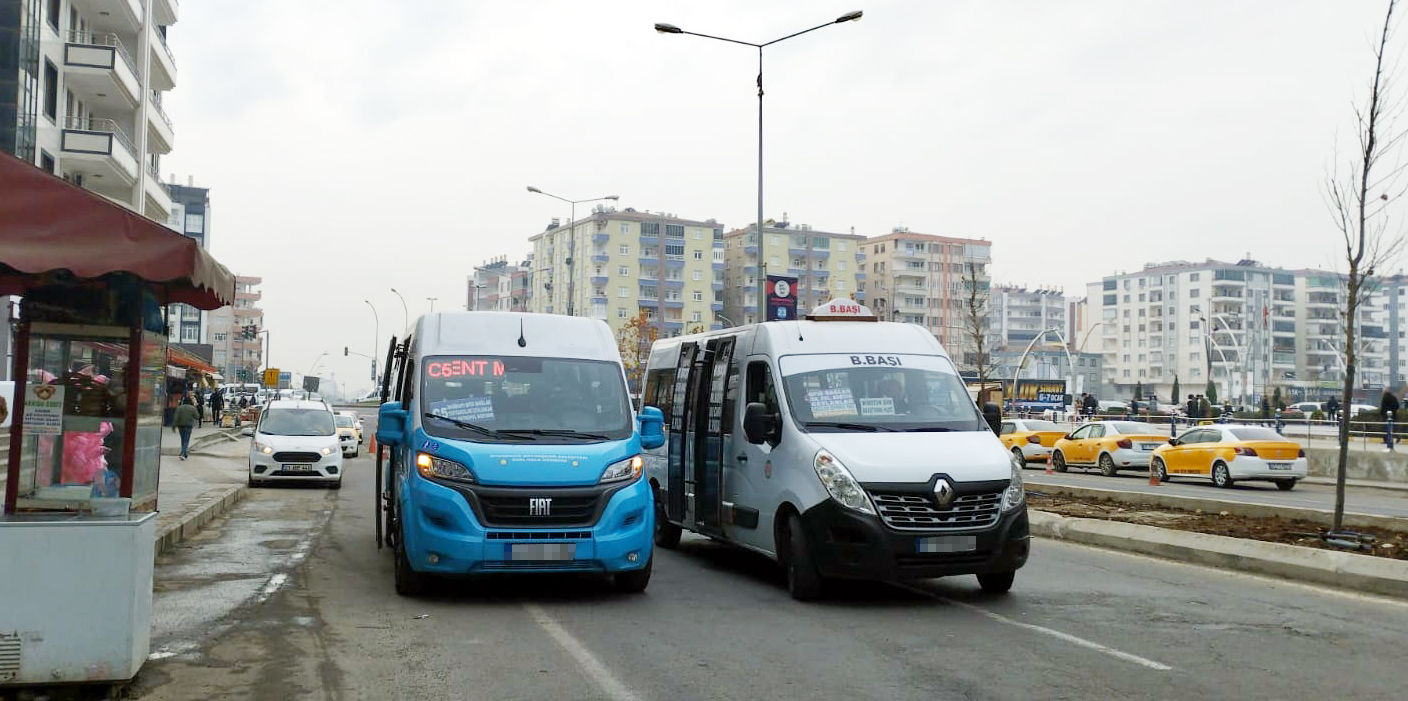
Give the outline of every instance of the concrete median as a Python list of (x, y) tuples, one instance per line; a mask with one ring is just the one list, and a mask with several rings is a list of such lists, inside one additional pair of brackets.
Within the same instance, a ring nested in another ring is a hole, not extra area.
[[(1216, 513), (1226, 512), (1231, 515), (1255, 518), (1278, 518), (1290, 520), (1304, 520), (1328, 526), (1333, 523), (1333, 511), (1311, 508), (1253, 503), (1197, 497), (1072, 486), (1043, 483), (1039, 477), (1028, 477), (1027, 489), (1045, 494), (1090, 499), (1127, 504), (1150, 504), (1165, 508)], [(1343, 523), (1347, 527), (1371, 527), (1408, 533), (1408, 518), (1346, 512)]]
[(1337, 588), (1408, 599), (1408, 561), (1184, 531), (1095, 519), (1069, 517), (1033, 510), (1028, 513), (1033, 535), (1191, 563), (1330, 586)]

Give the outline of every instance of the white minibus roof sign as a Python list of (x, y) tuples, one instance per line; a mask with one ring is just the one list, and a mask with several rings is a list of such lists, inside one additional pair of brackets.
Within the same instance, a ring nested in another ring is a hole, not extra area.
[(841, 299), (828, 302), (816, 307), (806, 318), (815, 321), (877, 321), (876, 317), (866, 306), (852, 299)]

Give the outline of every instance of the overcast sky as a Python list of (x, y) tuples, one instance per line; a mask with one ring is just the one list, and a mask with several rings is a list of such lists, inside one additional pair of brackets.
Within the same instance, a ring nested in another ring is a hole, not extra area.
[(527, 184), (574, 199), (619, 193), (621, 205), (745, 227), (756, 213), (756, 53), (748, 47), (652, 31), (654, 22), (750, 41), (767, 41), (860, 8), (865, 16), (766, 49), (766, 212), (820, 229), (876, 235), (895, 228), (992, 240), (995, 280), (1083, 293), (1085, 283), (1156, 260), (1253, 257), (1268, 265), (1334, 267), (1337, 235), (1322, 203), (1321, 186), (1336, 142), (1353, 138), (1351, 100), (1366, 96), (1382, 0), (1057, 2), (815, 0), (809, 3), (396, 0), (199, 0), (185, 3), (169, 35), (178, 66), (178, 86), (165, 103), (176, 127), (176, 149), (162, 170), (212, 189), (211, 250), (232, 271), (261, 277), (274, 366), (306, 373), (323, 350), (336, 356), (322, 363), (353, 389), (369, 387), (367, 360), (341, 357), (343, 347), (370, 354), (374, 335), (369, 299), (380, 314), (380, 344), (402, 325), (401, 290), (414, 316), (430, 309), (463, 309), (471, 267), (501, 255), (517, 261), (530, 251), (526, 238), (568, 212), (567, 204), (525, 191)]

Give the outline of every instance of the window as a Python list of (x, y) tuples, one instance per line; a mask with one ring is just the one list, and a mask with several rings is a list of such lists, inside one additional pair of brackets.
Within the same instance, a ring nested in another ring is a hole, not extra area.
[(697, 228), (692, 231), (694, 240), (702, 240), (702, 230)]
[(692, 279), (695, 281), (702, 281), (702, 272), (697, 270), (692, 272)]
[(682, 260), (684, 255), (684, 245), (672, 245), (668, 244), (664, 247), (667, 259)]
[(627, 318), (627, 312), (626, 308), (617, 308), (617, 317), (623, 319)]
[(835, 284), (836, 289), (839, 291), (844, 291), (847, 287), (846, 280), (838, 280)]
[(623, 265), (618, 266), (618, 275), (624, 277), (628, 277), (630, 274), (629, 266)]
[(848, 243), (844, 241), (837, 241), (837, 250), (843, 252), (848, 251)]
[(184, 343), (199, 343), (199, 326), (189, 324), (182, 327), (181, 340)]
[(58, 96), (58, 72), (56, 66), (46, 58), (44, 68), (44, 95), (44, 114), (51, 122), (55, 122), (57, 118)]
[(226, 341), (228, 334), (224, 333), (214, 333), (214, 341), (221, 342)]
[(655, 222), (640, 222), (640, 236), (659, 237), (659, 223)]
[(40, 152), (40, 166), (42, 170), (51, 174), (55, 174), (56, 164), (54, 157), (47, 152), (41, 149)]
[[(48, 24), (52, 27), (55, 32), (59, 32), (59, 26), (61, 11), (61, 0), (48, 0), (47, 7), (46, 17)], [(77, 29), (75, 26), (70, 29)]]
[(1194, 281), (1198, 281), (1200, 278), (1200, 273), (1191, 273), (1189, 276), (1189, 280), (1190, 282)]
[(668, 238), (684, 239), (684, 229), (683, 225), (669, 224), (665, 224), (665, 236)]
[(185, 219), (185, 231), (189, 233), (204, 234), (204, 217), (203, 213), (187, 213)]
[(846, 271), (846, 265), (845, 261), (837, 261), (837, 271)]
[(1125, 303), (1129, 303), (1130, 301), (1130, 296), (1129, 294), (1125, 294), (1124, 296), (1123, 294), (1123, 302)]
[(702, 315), (700, 311), (695, 311), (691, 313), (691, 322), (698, 322), (702, 321)]
[(619, 224), (619, 232), (622, 234), (630, 234), (630, 227), (629, 223), (623, 222)]
[[(623, 286), (618, 288), (618, 297), (623, 298), (628, 297), (628, 288)], [(646, 288), (642, 288), (643, 291)]]
[(699, 302), (703, 301), (702, 296), (703, 298), (702, 291), (694, 291), (692, 294), (692, 298), (694, 302)]
[(695, 260), (703, 260), (703, 253), (702, 249), (693, 249), (693, 256)]
[(1196, 298), (1200, 297), (1200, 289), (1196, 288), (1192, 288), (1188, 294), (1189, 298)]
[(621, 244), (619, 247), (619, 253), (622, 255), (630, 255), (630, 248), (629, 244)]

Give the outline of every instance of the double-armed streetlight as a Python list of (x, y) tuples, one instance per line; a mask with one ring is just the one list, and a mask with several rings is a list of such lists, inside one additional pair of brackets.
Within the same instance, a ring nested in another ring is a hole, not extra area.
[(575, 247), (575, 204), (606, 200), (618, 201), (620, 196), (615, 195), (573, 200), (543, 191), (535, 186), (527, 186), (527, 192), (544, 195), (570, 204), (568, 251), (566, 261), (568, 268), (568, 289), (567, 312), (569, 316), (574, 315), (574, 290), (575, 280), (574, 269)]
[(756, 48), (758, 52), (759, 69), (757, 77), (758, 101), (758, 187), (757, 200), (758, 270), (761, 282), (766, 285), (766, 269), (763, 263), (764, 208), (763, 189), (763, 48), (831, 25), (860, 20), (863, 15), (863, 11), (854, 11), (841, 16), (829, 22), (770, 41), (762, 43), (755, 43), (683, 30), (677, 26), (665, 23), (657, 23), (653, 26), (657, 32), (664, 34), (682, 34), (717, 40)]
[(1014, 372), (1012, 387), (1014, 405), (1017, 397), (1018, 381), (1021, 370), (1029, 353), (1039, 340), (1048, 334), (1054, 335), (1060, 342), (1060, 346), (1065, 353), (1068, 361), (1070, 381), (1068, 388), (1073, 395), (1080, 392), (1081, 388), (1076, 387), (1076, 380), (1084, 377), (1076, 373), (1076, 367), (1065, 337), (1057, 328), (1053, 327), (1039, 332), (1029, 343), (1019, 360)]

